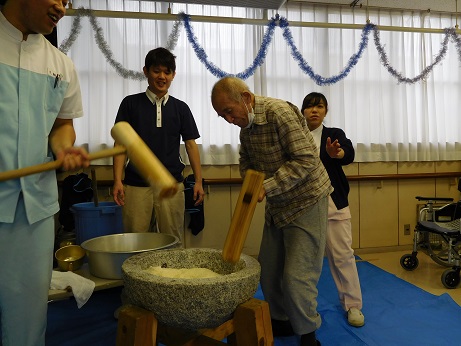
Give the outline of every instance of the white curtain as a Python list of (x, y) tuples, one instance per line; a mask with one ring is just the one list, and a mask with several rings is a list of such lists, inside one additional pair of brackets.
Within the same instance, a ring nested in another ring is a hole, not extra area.
[[(263, 64), (245, 81), (255, 93), (287, 100), (301, 107), (304, 96), (311, 91), (320, 91), (328, 97), (329, 111), (325, 121), (326, 126), (342, 127), (356, 146), (356, 162), (389, 161), (418, 161), (461, 160), (460, 102), (461, 88), (461, 54), (451, 40), (445, 57), (424, 80), (410, 84), (401, 83), (381, 64), (371, 31), (368, 45), (358, 62), (347, 76), (334, 84), (321, 86), (303, 72), (291, 55), (290, 49), (280, 27), (276, 27)], [(147, 82), (132, 80), (119, 75), (107, 62), (102, 51), (112, 51), (112, 57), (126, 69), (141, 72), (145, 56), (150, 49), (166, 45), (174, 23), (169, 21), (107, 18), (97, 18), (108, 46), (102, 47), (96, 43), (88, 18), (81, 19), (82, 29), (68, 53), (76, 64), (82, 88), (85, 116), (75, 121), (78, 145), (86, 145), (91, 152), (113, 144), (110, 133), (120, 102), (126, 95), (145, 91)], [(210, 165), (234, 164), (238, 162), (239, 129), (218, 118), (211, 106), (210, 97), (211, 88), (218, 78), (211, 73), (198, 58), (182, 27), (173, 53), (177, 56), (177, 73), (169, 92), (186, 102), (194, 114), (201, 136), (197, 141), (200, 147), (202, 164)], [(226, 73), (238, 74), (252, 64), (261, 45), (267, 26), (238, 24), (190, 22), (197, 40), (211, 62)], [(343, 8), (304, 4), (288, 5), (279, 11), (268, 11), (268, 19), (278, 14), (289, 21), (360, 24), (370, 23), (385, 26), (428, 28), (446, 28), (455, 26), (455, 15), (374, 10), (369, 12)], [(362, 30), (352, 29), (290, 27), (294, 43), (314, 72), (324, 77), (338, 76), (361, 44)], [(443, 34), (380, 31), (380, 41), (386, 52), (389, 64), (404, 77), (413, 78), (434, 61), (442, 47)], [(169, 3), (148, 1), (96, 0), (81, 1), (73, 0), (73, 6), (96, 10), (161, 13), (167, 13)], [(263, 19), (264, 10), (197, 5), (171, 4), (173, 13), (183, 12), (190, 15), (237, 17)], [(62, 18), (58, 28), (58, 43), (68, 37), (72, 29), (73, 17)]]

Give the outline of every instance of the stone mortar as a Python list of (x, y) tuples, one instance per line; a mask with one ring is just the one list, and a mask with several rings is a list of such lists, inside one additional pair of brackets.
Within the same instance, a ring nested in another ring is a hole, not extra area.
[[(257, 289), (260, 276), (260, 266), (257, 260), (247, 255), (242, 254), (239, 261), (234, 264), (224, 261), (221, 250), (204, 248), (190, 248), (188, 249), (168, 249), (160, 251), (151, 251), (130, 257), (122, 264), (122, 273), (124, 284), (124, 303), (131, 304), (153, 312), (159, 322), (167, 326), (191, 330), (196, 330), (204, 328), (215, 328), (231, 318), (238, 305), (253, 297)], [(170, 278), (154, 275), (144, 271), (150, 267), (163, 265), (172, 268), (190, 268), (197, 267), (206, 268), (223, 275), (215, 278), (186, 279), (182, 278)]]

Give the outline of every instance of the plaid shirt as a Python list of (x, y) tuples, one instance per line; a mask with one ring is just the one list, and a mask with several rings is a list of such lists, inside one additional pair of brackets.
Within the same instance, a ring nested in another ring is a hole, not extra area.
[(297, 107), (287, 101), (255, 95), (255, 118), (252, 126), (248, 129), (241, 129), (240, 136), (240, 172), (243, 178), (247, 169), (252, 169), (265, 173), (264, 187), (266, 191), (266, 221), (273, 219), (275, 225), (280, 228), (288, 224), (303, 214), (308, 207), (313, 205), (321, 198), (329, 195), (333, 190), (327, 173), (319, 158), (314, 140), (307, 126), (306, 120)]

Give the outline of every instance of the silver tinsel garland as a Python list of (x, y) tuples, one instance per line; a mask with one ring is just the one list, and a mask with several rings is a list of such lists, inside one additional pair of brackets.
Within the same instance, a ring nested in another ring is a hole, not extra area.
[(63, 53), (67, 54), (70, 48), (74, 43), (76, 39), (79, 35), (81, 30), (81, 20), (83, 9), (82, 12), (78, 12), (78, 15), (73, 19), (71, 32), (70, 32), (69, 36), (65, 39), (64, 39), (59, 48)]
[(173, 51), (175, 48), (176, 47), (180, 32), (179, 31), (180, 27), (181, 29), (182, 22), (179, 18), (174, 24), (172, 30), (170, 34), (165, 48), (171, 51)]
[[(143, 72), (134, 71), (124, 68), (122, 64), (115, 60), (112, 52), (104, 37), (102, 28), (100, 27), (99, 23), (91, 10), (80, 7), (77, 12), (77, 16), (73, 20), (70, 34), (60, 45), (59, 49), (66, 54), (74, 43), (76, 39), (79, 35), (82, 27), (81, 24), (81, 18), (85, 16), (89, 17), (90, 23), (94, 32), (94, 36), (97, 44), (107, 61), (116, 71), (119, 75), (125, 79), (141, 80), (145, 80), (145, 76)], [(167, 49), (173, 51), (176, 46), (179, 35), (179, 30), (182, 22), (178, 19), (174, 24), (172, 31), (169, 36), (166, 46)]]
[(433, 63), (423, 69), (420, 74), (412, 78), (405, 77), (393, 67), (390, 64), (383, 46), (381, 45), (379, 32), (375, 26), (374, 29), (374, 41), (379, 54), (381, 63), (388, 71), (391, 75), (397, 79), (399, 83), (413, 84), (417, 82), (426, 80), (429, 74), (437, 64), (439, 64), (445, 56), (447, 52), (448, 48), (448, 44), (450, 36), (447, 30), (440, 50), (438, 55), (434, 59)]

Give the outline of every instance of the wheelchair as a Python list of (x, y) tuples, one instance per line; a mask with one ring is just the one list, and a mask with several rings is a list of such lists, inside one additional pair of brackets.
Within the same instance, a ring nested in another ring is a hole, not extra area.
[[(400, 262), (401, 266), (406, 270), (410, 271), (414, 270), (418, 267), (419, 263), (417, 256), (419, 249), (425, 253), (439, 265), (449, 267), (443, 273), (441, 277), (442, 284), (447, 288), (455, 288), (460, 284), (461, 258), (461, 227), (460, 223), (461, 213), (461, 201), (453, 202), (453, 198), (446, 198), (426, 197), (416, 196), (417, 201), (425, 201), (425, 206), (420, 210), (419, 219), (415, 228), (414, 233), (413, 250), (411, 254), (406, 254), (401, 257)], [(441, 204), (447, 203), (439, 207), (434, 207), (435, 203)]]

